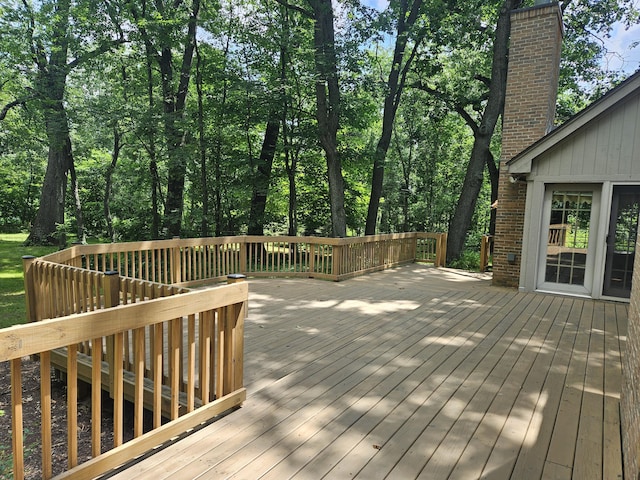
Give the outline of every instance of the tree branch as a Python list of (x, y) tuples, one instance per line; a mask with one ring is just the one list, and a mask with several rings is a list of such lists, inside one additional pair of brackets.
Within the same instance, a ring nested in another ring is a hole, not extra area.
[(479, 81), (483, 83), (487, 88), (490, 88), (491, 83), (491, 79), (481, 75), (475, 75), (474, 78)]
[(276, 2), (277, 3), (287, 8), (297, 12), (308, 18), (313, 19), (315, 18), (313, 12), (307, 10), (302, 7), (288, 3), (286, 0), (275, 0)]
[(436, 89), (426, 86), (420, 82), (416, 82), (411, 86), (425, 92), (444, 102), (444, 103), (457, 112), (471, 129), (475, 135), (479, 131), (479, 126), (470, 114), (465, 110), (463, 105), (455, 101)]
[(67, 68), (69, 71), (80, 65), (109, 51), (113, 48), (126, 42), (126, 41), (122, 36), (115, 40), (105, 43), (101, 45), (95, 49), (90, 51), (83, 54), (67, 64)]
[(45, 70), (47, 66), (47, 61), (42, 44), (34, 39), (35, 25), (35, 20), (33, 12), (30, 5), (28, 4), (26, 0), (23, 0), (23, 5), (28, 14), (29, 26), (27, 30), (29, 41), (29, 46), (34, 62), (40, 70)]
[(35, 94), (31, 94), (17, 99), (5, 105), (0, 111), (0, 121), (4, 120), (9, 111), (13, 108), (19, 105), (24, 105), (29, 99), (35, 98)]

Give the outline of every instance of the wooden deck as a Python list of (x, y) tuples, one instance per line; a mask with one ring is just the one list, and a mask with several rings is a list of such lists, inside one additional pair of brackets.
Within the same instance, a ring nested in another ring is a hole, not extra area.
[(619, 410), (621, 351), (625, 340), (627, 305), (520, 292), (488, 286), (489, 281), (426, 266), (411, 265), (337, 283), (315, 280), (251, 280), (249, 314), (246, 324), (245, 379), (248, 397), (244, 407), (141, 460), (113, 476), (122, 479), (268, 478), (453, 479), (622, 479)]

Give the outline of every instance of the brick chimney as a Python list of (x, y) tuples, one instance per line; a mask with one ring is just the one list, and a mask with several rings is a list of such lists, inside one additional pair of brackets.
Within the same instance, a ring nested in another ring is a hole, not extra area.
[(558, 2), (538, 0), (535, 6), (513, 11), (511, 15), (511, 30), (506, 92), (503, 120), (502, 144), (493, 263), (493, 285), (517, 287), (519, 282), (527, 184), (521, 179), (512, 179), (508, 173), (506, 162), (549, 132), (554, 122), (563, 27), (560, 7)]

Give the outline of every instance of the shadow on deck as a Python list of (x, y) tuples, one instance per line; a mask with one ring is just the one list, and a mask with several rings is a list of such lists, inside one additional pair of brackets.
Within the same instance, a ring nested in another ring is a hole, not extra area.
[(121, 479), (267, 478), (458, 479), (622, 478), (619, 409), (621, 354), (626, 335), (627, 305), (574, 298), (525, 293), (490, 286), (487, 277), (414, 264), (337, 283), (314, 280), (250, 280), (249, 314), (245, 329), (245, 384), (249, 397), (240, 411), (204, 427), (113, 476)]

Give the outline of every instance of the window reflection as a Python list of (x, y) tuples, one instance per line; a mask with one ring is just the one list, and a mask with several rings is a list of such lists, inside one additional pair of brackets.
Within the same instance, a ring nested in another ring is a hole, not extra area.
[(552, 195), (546, 262), (545, 277), (546, 282), (574, 285), (584, 285), (587, 255), (589, 240), (591, 210), (593, 199), (593, 192), (572, 192), (554, 191)]

